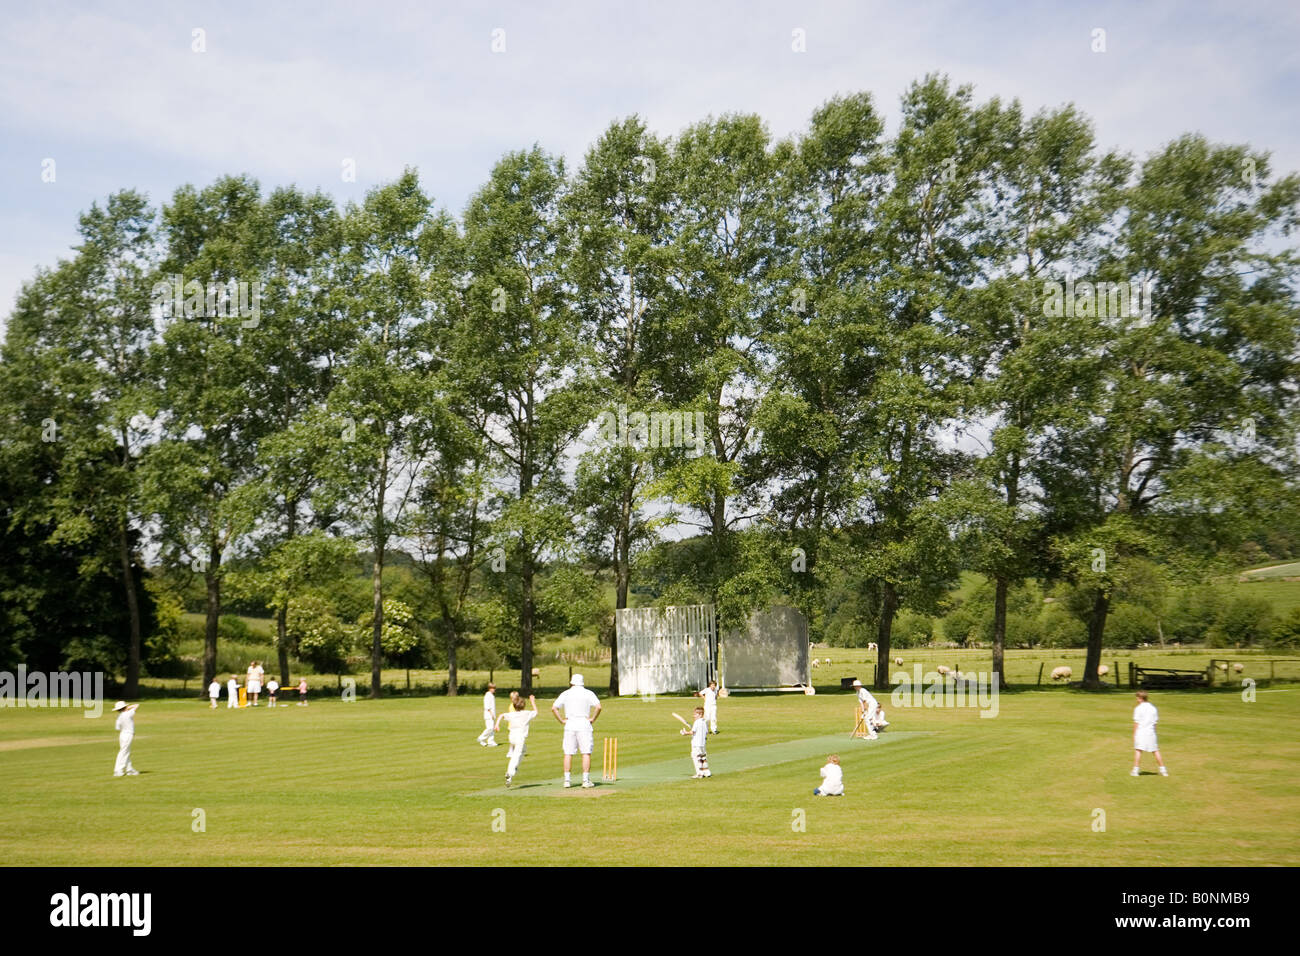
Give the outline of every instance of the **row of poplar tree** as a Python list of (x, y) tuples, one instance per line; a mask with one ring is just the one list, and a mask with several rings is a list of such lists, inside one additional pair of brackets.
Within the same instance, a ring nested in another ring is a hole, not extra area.
[[(1001, 673), (1008, 590), (1031, 576), (1068, 580), (1090, 595), (1085, 682), (1095, 683), (1107, 611), (1134, 557), (1196, 566), (1296, 501), (1297, 259), (1284, 236), (1296, 224), (1300, 177), (1275, 175), (1264, 152), (1187, 135), (1142, 160), (1100, 148), (1088, 120), (1071, 107), (1033, 113), (932, 76), (910, 86), (893, 133), (869, 94), (836, 97), (817, 110), (803, 133), (776, 141), (757, 115), (723, 115), (661, 139), (636, 117), (612, 123), (574, 171), (540, 147), (504, 155), (458, 219), (438, 208), (413, 170), (342, 207), (330, 196), (233, 177), (179, 189), (158, 209), (129, 189), (84, 213), (75, 254), (27, 282), (9, 319), (0, 368), (0, 466), (5, 534), (40, 531), (29, 553), (99, 540), (95, 567), (129, 629), (128, 693), (139, 678), (145, 564), (189, 568), (207, 587), (204, 684), (213, 678), (225, 574), (235, 556), (254, 556), (276, 618), (282, 670), (295, 633), (294, 594), (359, 552), (373, 561), (372, 694), (387, 650), (383, 567), (397, 549), (413, 557), (437, 597), (426, 625), (446, 639), (455, 691), (455, 651), (473, 621), (472, 583), (489, 575), (512, 611), (525, 693), (531, 686), (539, 572), (578, 555), (609, 571), (622, 608), (639, 561), (664, 535), (693, 529), (672, 559), (673, 597), (716, 601), (724, 625), (777, 598), (813, 610), (831, 582), (863, 593), (885, 681), (892, 623), (901, 608), (930, 608), (963, 567), (985, 574), (995, 586), (993, 668)], [(595, 438), (602, 413), (681, 412), (703, 423), (703, 450)], [(18, 647), (34, 619), (17, 575), (4, 584), (6, 625)], [(1152, 308), (1115, 312), (1085, 282), (1148, 288)], [(1052, 284), (1071, 280), (1071, 309), (1051, 307)]]

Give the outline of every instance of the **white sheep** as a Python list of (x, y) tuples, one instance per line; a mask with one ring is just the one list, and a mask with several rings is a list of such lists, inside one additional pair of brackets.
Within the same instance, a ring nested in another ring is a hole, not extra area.
[(1219, 670), (1223, 672), (1227, 672), (1228, 667), (1227, 663), (1221, 662), (1216, 665)]
[(1098, 666), (1097, 672), (1099, 677), (1104, 677), (1109, 673), (1109, 669), (1108, 665), (1103, 665)]
[(892, 660), (895, 666), (902, 666), (904, 662), (901, 657), (896, 657)]
[(818, 658), (813, 658), (811, 662), (812, 667), (816, 668), (820, 666), (820, 662)]
[(1051, 673), (1051, 678), (1053, 681), (1066, 680), (1072, 678), (1072, 669), (1067, 666), (1060, 666), (1053, 669)]
[(830, 665), (832, 662), (830, 658), (825, 658), (823, 662), (827, 665)]
[(878, 651), (877, 643), (868, 643), (867, 650), (872, 651)]
[(946, 676), (952, 672), (946, 665), (939, 665), (937, 668), (937, 673), (942, 676)]
[(1241, 663), (1233, 663), (1233, 670), (1237, 673), (1241, 673), (1244, 669), (1244, 665)]

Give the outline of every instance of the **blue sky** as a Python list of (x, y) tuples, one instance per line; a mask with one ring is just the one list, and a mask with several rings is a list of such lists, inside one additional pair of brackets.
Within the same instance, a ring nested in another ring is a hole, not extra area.
[[(20, 3), (3, 0), (0, 42), (0, 316), (6, 316), (24, 279), (68, 253), (79, 212), (118, 188), (138, 188), (160, 203), (181, 183), (203, 184), (226, 173), (249, 173), (268, 187), (291, 182), (353, 200), (412, 164), (438, 202), (457, 214), (503, 152), (537, 143), (575, 163), (611, 120), (637, 112), (659, 133), (670, 134), (708, 115), (742, 110), (761, 114), (777, 137), (799, 131), (814, 108), (834, 94), (868, 89), (893, 119), (906, 84), (934, 70), (975, 86), (977, 97), (1019, 98), (1030, 110), (1073, 102), (1093, 118), (1101, 144), (1143, 155), (1186, 130), (1270, 150), (1279, 169), (1299, 170), (1300, 5), (1293, 2), (1139, 3), (928, 2), (614, 3)], [(356, 162), (356, 182), (341, 181), (342, 162)], [(806, 53), (791, 49), (795, 29), (806, 31)], [(1105, 29), (1105, 53), (1091, 50), (1096, 28)], [(55, 182), (41, 181), (45, 159), (55, 160)], [(505, 52), (492, 52), (493, 30), (504, 30)], [(205, 53), (193, 52), (195, 29), (204, 30)]]

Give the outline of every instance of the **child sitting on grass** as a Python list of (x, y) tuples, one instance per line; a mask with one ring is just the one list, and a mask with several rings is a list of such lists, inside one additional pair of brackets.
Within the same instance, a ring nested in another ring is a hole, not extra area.
[(821, 786), (813, 791), (814, 795), (823, 796), (844, 796), (842, 770), (840, 763), (840, 759), (836, 753), (828, 756), (828, 763), (820, 769), (820, 774), (823, 779)]

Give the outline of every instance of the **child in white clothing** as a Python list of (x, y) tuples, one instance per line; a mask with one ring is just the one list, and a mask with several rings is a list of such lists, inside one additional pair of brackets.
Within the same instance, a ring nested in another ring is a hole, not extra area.
[(711, 777), (706, 750), (706, 743), (709, 730), (705, 717), (704, 707), (696, 707), (694, 711), (695, 720), (689, 730), (683, 727), (680, 733), (691, 736), (691, 757), (695, 772), (692, 778), (702, 778)]
[(500, 722), (504, 719), (508, 725), (508, 739), (509, 743), (506, 782), (507, 788), (511, 784), (526, 750), (526, 742), (531, 722), (538, 714), (535, 696), (529, 695), (528, 702), (531, 706), (531, 710), (525, 710), (525, 700), (517, 694), (512, 694), (511, 709), (497, 718), (493, 730), (499, 730)]
[(831, 754), (828, 758), (828, 763), (820, 769), (820, 774), (823, 779), (821, 786), (813, 790), (814, 795), (823, 796), (844, 796), (842, 770), (838, 754)]

